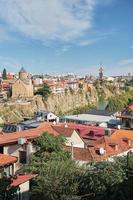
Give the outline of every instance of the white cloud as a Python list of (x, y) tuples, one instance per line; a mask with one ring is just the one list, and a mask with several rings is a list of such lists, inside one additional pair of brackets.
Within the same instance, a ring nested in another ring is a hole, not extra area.
[(4, 20), (9, 26), (11, 31), (18, 32), (28, 37), (42, 41), (53, 40), (66, 41), (70, 41), (79, 37), (92, 28), (92, 23), (95, 5), (96, 0), (0, 0), (0, 19)]

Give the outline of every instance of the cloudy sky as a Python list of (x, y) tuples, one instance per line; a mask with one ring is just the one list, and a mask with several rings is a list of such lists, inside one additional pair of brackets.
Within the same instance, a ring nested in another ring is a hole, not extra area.
[(40, 73), (61, 74), (73, 72), (77, 74), (92, 74), (97, 75), (99, 66), (103, 65), (105, 75), (108, 75), (133, 73), (133, 0), (0, 0), (0, 71), (2, 71), (4, 67), (9, 71), (16, 72), (23, 66), (30, 72), (35, 73)]

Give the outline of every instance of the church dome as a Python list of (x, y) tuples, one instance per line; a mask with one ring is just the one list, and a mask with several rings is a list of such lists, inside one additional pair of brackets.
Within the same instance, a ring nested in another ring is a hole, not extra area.
[(28, 74), (24, 68), (22, 67), (20, 71), (19, 72), (19, 78), (22, 80), (27, 79), (28, 75)]
[(22, 67), (19, 72), (20, 73), (27, 73), (25, 69)]

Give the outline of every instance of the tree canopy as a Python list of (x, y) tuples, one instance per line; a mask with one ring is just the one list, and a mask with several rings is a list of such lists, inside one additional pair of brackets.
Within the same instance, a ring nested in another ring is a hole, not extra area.
[(48, 84), (44, 83), (43, 87), (38, 89), (35, 93), (36, 94), (42, 95), (45, 100), (47, 100), (47, 99), (50, 95), (52, 91), (51, 90), (50, 86)]
[(1, 178), (0, 179), (0, 200), (15, 200), (17, 196), (18, 186), (11, 186), (12, 180), (14, 178), (10, 177), (7, 177), (6, 175)]
[(71, 161), (71, 157), (70, 153), (65, 150), (64, 146), (65, 140), (62, 136), (54, 137), (48, 134), (49, 133), (44, 133), (41, 137), (35, 140), (35, 145), (38, 150), (32, 157), (28, 168), (30, 172), (37, 173), (38, 175), (34, 182), (32, 189), (32, 199), (37, 200), (39, 196), (39, 200), (55, 200), (57, 199), (62, 200), (71, 199), (72, 197), (77, 191), (78, 184), (77, 183), (78, 171), (79, 171), (77, 167), (75, 162), (72, 160)]
[(110, 161), (95, 162), (80, 166), (78, 163), (71, 159), (71, 154), (65, 150), (64, 146), (65, 140), (62, 136), (54, 137), (45, 132), (42, 136), (35, 140), (35, 145), (38, 150), (32, 157), (28, 169), (31, 172), (39, 174), (33, 182), (32, 189), (32, 199), (35, 200), (41, 199), (39, 200), (74, 200), (72, 199), (81, 200), (132, 200), (133, 194), (133, 154), (124, 157), (114, 158), (112, 162)]
[(120, 94), (116, 94), (116, 95), (109, 98), (108, 106), (108, 110), (111, 111), (115, 111), (113, 112), (118, 111), (120, 111), (124, 109), (129, 103), (133, 101), (133, 91), (126, 91), (128, 92), (123, 92)]
[(2, 77), (3, 79), (7, 79), (7, 72), (5, 68), (3, 70)]

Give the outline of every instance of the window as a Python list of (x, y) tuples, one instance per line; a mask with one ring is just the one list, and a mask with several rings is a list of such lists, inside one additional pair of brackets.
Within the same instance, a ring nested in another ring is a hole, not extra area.
[(0, 146), (0, 153), (3, 154), (3, 148), (4, 147)]
[(26, 162), (26, 151), (19, 151), (19, 162), (23, 164), (27, 163)]

